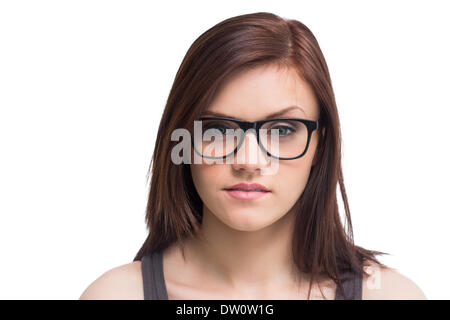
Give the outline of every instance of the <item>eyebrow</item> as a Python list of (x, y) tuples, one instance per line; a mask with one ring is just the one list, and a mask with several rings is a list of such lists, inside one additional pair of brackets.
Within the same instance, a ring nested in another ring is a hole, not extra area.
[[(271, 114), (267, 115), (263, 120), (267, 120), (269, 119), (276, 118), (283, 115), (292, 110), (296, 109), (300, 111), (305, 115), (306, 115), (305, 111), (303, 109), (296, 105), (291, 105), (281, 110)], [(200, 116), (212, 115), (210, 116), (224, 117), (239, 120), (241, 120), (234, 117), (216, 112), (207, 110)]]

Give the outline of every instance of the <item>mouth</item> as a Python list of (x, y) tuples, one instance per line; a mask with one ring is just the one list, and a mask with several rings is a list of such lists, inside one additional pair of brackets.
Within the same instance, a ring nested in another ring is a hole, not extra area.
[(225, 189), (223, 190), (230, 191), (236, 191), (253, 192), (271, 192), (263, 189), (250, 189), (234, 188), (228, 188), (230, 189)]
[(260, 198), (269, 193), (271, 192), (266, 190), (260, 189), (252, 189), (246, 190), (248, 189), (235, 188), (237, 189), (224, 189), (227, 194), (236, 199), (245, 200), (249, 200), (256, 199)]
[(225, 188), (225, 190), (235, 190), (247, 192), (253, 192), (251, 191), (260, 192), (270, 192), (270, 190), (263, 185), (256, 183), (249, 184), (247, 183), (239, 183), (232, 186)]

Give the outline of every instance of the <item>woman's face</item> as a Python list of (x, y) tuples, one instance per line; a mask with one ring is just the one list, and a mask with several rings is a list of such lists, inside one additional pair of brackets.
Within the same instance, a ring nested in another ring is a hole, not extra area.
[[(312, 134), (310, 144), (306, 153), (302, 157), (292, 160), (277, 160), (264, 154), (257, 144), (256, 136), (250, 130), (246, 135), (243, 143), (231, 163), (214, 163), (208, 162), (204, 159), (202, 164), (190, 164), (193, 181), (197, 191), (204, 204), (203, 214), (212, 214), (223, 223), (236, 230), (245, 231), (255, 231), (271, 225), (288, 213), (301, 195), (308, 180), (318, 141), (318, 131), (314, 130)], [(276, 66), (271, 65), (244, 71), (235, 75), (220, 89), (212, 103), (204, 114), (210, 116), (221, 115), (247, 121), (263, 120), (269, 115), (293, 105), (299, 106), (278, 117), (288, 117), (315, 120), (319, 119), (319, 107), (315, 96), (309, 85), (297, 75), (294, 69), (282, 68), (278, 69)], [(255, 199), (239, 199), (232, 196), (225, 189), (242, 182), (247, 184), (256, 183), (263, 185), (271, 191)], [(267, 174), (269, 167), (277, 169)], [(276, 167), (272, 161), (278, 161)]]

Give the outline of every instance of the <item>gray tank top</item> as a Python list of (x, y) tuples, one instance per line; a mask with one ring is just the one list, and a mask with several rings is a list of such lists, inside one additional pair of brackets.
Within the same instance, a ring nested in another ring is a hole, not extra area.
[[(161, 252), (154, 252), (152, 253), (148, 253), (143, 256), (141, 260), (141, 269), (143, 278), (144, 300), (168, 300), (168, 296), (165, 281), (163, 270), (163, 261)], [(362, 300), (362, 277), (357, 275), (354, 273), (347, 273), (343, 275), (347, 278), (342, 283), (344, 294), (339, 290), (336, 291), (335, 300)]]

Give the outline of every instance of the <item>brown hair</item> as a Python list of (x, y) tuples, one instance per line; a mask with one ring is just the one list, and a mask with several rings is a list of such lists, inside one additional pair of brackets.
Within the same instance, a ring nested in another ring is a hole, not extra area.
[[(174, 242), (179, 242), (183, 249), (183, 239), (196, 235), (202, 219), (202, 202), (194, 186), (188, 164), (177, 165), (170, 161), (172, 148), (177, 142), (170, 139), (172, 131), (178, 128), (192, 129), (193, 123), (209, 105), (218, 89), (233, 74), (251, 68), (270, 65), (294, 68), (300, 77), (310, 84), (319, 102), (321, 124), (325, 129), (324, 134), (320, 135), (314, 162), (304, 191), (294, 206), (296, 215), (292, 247), (294, 261), (299, 271), (311, 275), (308, 299), (315, 276), (324, 275), (333, 280), (340, 291), (344, 273), (353, 272), (360, 276), (366, 273), (361, 266), (370, 260), (382, 267), (387, 267), (374, 257), (388, 253), (367, 250), (354, 244), (350, 211), (344, 185), (341, 163), (341, 143), (340, 122), (328, 68), (318, 43), (312, 32), (302, 22), (282, 18), (269, 12), (259, 12), (229, 18), (212, 27), (195, 40), (186, 54), (177, 73), (162, 116), (147, 178), (151, 175), (151, 180), (145, 218), (149, 234), (133, 261), (140, 260), (146, 253), (164, 250)], [(343, 226), (340, 218), (336, 192), (338, 182), (345, 208), (347, 231)]]

